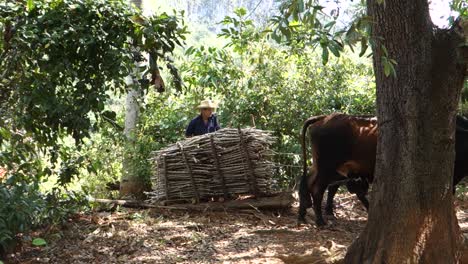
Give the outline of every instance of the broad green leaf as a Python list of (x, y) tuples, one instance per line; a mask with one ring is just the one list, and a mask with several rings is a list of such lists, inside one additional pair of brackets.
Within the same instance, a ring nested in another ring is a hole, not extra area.
[(385, 76), (388, 76), (386, 77), (390, 76), (390, 74), (392, 70), (390, 67), (390, 64), (388, 62), (384, 62), (383, 64), (384, 68), (384, 72)]
[(366, 39), (362, 39), (361, 42), (361, 50), (359, 54), (359, 57), (362, 57), (365, 53), (368, 47), (368, 44)]
[(40, 238), (34, 238), (32, 242), (33, 245), (36, 246), (46, 246), (47, 244), (47, 243), (44, 239)]
[(340, 45), (333, 41), (331, 42), (330, 43), (328, 47), (330, 50), (334, 55), (334, 56), (339, 57), (340, 57), (340, 51), (342, 50), (341, 46), (338, 46)]
[(322, 46), (322, 61), (323, 65), (327, 64), (329, 58), (329, 54), (328, 47), (326, 46)]
[(300, 13), (304, 12), (304, 1), (302, 0), (298, 0), (297, 3), (297, 11)]

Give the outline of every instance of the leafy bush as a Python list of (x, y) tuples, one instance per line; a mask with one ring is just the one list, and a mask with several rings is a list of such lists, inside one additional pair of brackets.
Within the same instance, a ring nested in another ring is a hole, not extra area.
[(4, 249), (9, 248), (9, 244), (13, 242), (16, 234), (28, 231), (33, 221), (35, 215), (39, 213), (40, 207), (43, 203), (39, 194), (37, 185), (31, 184), (20, 184), (13, 186), (9, 186), (1, 182), (0, 187), (0, 246)]
[(90, 208), (84, 192), (64, 191), (57, 187), (44, 194), (41, 192), (38, 183), (33, 183), (27, 184), (23, 182), (12, 185), (7, 182), (2, 182), (0, 185), (0, 252), (6, 252), (15, 241), (17, 234), (26, 233), (32, 228), (45, 225), (56, 225), (60, 224), (67, 219), (69, 215)]
[[(3, 36), (0, 40), (0, 124), (0, 168), (7, 171), (6, 182), (0, 182), (0, 243), (6, 243), (18, 233), (23, 232), (40, 223), (60, 223), (67, 215), (83, 208), (85, 191), (75, 192), (68, 191), (65, 187), (83, 171), (91, 174), (111, 170), (90, 157), (101, 150), (84, 145), (92, 133), (96, 133), (106, 123), (117, 126), (116, 113), (106, 107), (114, 94), (126, 92), (125, 77), (132, 76), (135, 62), (141, 60), (141, 51), (149, 54), (149, 64), (138, 79), (144, 90), (149, 88), (150, 80), (158, 70), (158, 61), (166, 61), (166, 57), (184, 38), (185, 28), (177, 15), (171, 16), (165, 13), (158, 16), (143, 17), (140, 12), (130, 7), (127, 1), (81, 0), (63, 1), (4, 1), (0, 3), (0, 30)], [(58, 178), (58, 186), (45, 193), (38, 186), (45, 181), (49, 183)], [(119, 142), (107, 136), (105, 141), (113, 152), (111, 141)], [(113, 156), (107, 155), (107, 161)], [(119, 160), (113, 160), (113, 165)]]

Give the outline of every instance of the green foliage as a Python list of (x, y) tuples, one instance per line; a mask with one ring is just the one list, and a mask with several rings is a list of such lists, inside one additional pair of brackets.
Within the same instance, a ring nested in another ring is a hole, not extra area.
[(235, 52), (242, 54), (247, 51), (249, 51), (247, 47), (252, 42), (258, 42), (262, 34), (256, 31), (253, 21), (246, 18), (247, 11), (243, 8), (237, 8), (234, 12), (238, 17), (233, 17), (227, 16), (223, 19), (221, 23), (228, 27), (222, 29), (220, 34), (217, 36), (222, 36), (228, 38), (230, 42), (225, 46), (232, 47)]
[(32, 244), (35, 246), (46, 246), (47, 244), (47, 242), (42, 238), (35, 238), (32, 240)]
[(72, 213), (88, 208), (88, 204), (84, 193), (72, 191), (63, 192), (58, 188), (54, 188), (50, 191), (45, 193), (40, 192), (38, 182), (28, 184), (23, 182), (18, 182), (14, 184), (7, 182), (0, 182), (0, 248), (8, 248), (10, 243), (14, 241), (16, 234), (29, 232), (30, 228), (48, 224), (53, 225), (61, 224)]
[(89, 209), (89, 204), (86, 197), (88, 191), (84, 190), (80, 191), (66, 190), (65, 191), (58, 187), (54, 187), (49, 191), (44, 194), (41, 193), (44, 204), (40, 208), (40, 212), (35, 218), (34, 224), (39, 225), (49, 224), (50, 225), (59, 225), (66, 220), (69, 215), (88, 209)]
[(358, 114), (374, 114), (375, 96), (375, 88), (370, 61), (349, 53), (339, 58), (330, 58), (329, 64), (323, 65), (320, 56), (311, 49), (306, 49), (300, 54), (292, 53), (287, 49), (269, 41), (268, 36), (242, 17), (243, 12), (239, 12), (237, 17), (228, 17), (223, 21), (228, 30), (222, 30), (220, 36), (228, 40), (228, 48), (202, 47), (190, 47), (186, 50), (179, 68), (187, 89), (183, 93), (169, 94), (149, 94), (148, 101), (143, 112), (138, 134), (140, 143), (146, 146), (152, 145), (149, 149), (158, 149), (174, 143), (184, 137), (184, 130), (189, 121), (197, 114), (195, 106), (204, 98), (212, 98), (221, 102), (218, 114), (222, 127), (245, 127), (254, 125), (258, 128), (272, 131), (278, 140), (273, 148), (277, 154), (273, 158), (276, 163), (289, 166), (279, 166), (275, 177), (278, 188), (285, 188), (294, 183), (294, 177), (299, 175), (298, 171), (300, 147), (298, 139), (303, 120), (310, 116), (337, 111)]
[[(85, 171), (90, 174), (112, 169), (93, 159), (93, 150), (100, 150), (85, 144), (90, 136), (101, 128), (119, 128), (116, 113), (107, 106), (113, 96), (126, 91), (124, 78), (132, 74), (135, 63), (143, 60), (141, 53), (146, 52), (150, 55), (148, 65), (137, 78), (145, 89), (149, 88), (149, 80), (158, 68), (158, 62), (163, 61), (183, 40), (187, 30), (177, 15), (162, 14), (149, 17), (142, 16), (140, 12), (129, 7), (126, 1), (56, 0), (38, 1), (30, 0), (25, 1), (4, 1), (0, 3), (0, 28), (2, 35), (0, 42), (0, 149), (0, 168), (6, 168), (5, 182), (0, 182), (0, 243), (10, 240), (19, 232), (26, 232), (33, 226), (41, 223), (58, 224), (70, 214), (84, 208), (87, 204), (85, 197), (86, 189), (79, 192), (69, 191), (63, 187), (79, 174)], [(49, 181), (56, 176), (61, 187), (55, 187), (45, 194), (38, 186), (44, 181)], [(114, 150), (110, 140), (106, 138), (107, 148)], [(178, 73), (172, 67), (170, 73)], [(107, 161), (113, 155), (106, 155)]]
[(9, 243), (11, 243), (17, 233), (27, 231), (30, 224), (33, 220), (32, 216), (40, 210), (38, 206), (41, 202), (40, 198), (37, 192), (37, 186), (22, 184), (9, 187), (5, 184), (1, 182), (0, 187), (0, 248), (8, 248)]
[[(77, 185), (87, 190), (92, 197), (101, 198), (115, 197), (114, 192), (106, 189), (106, 184), (116, 182), (120, 179), (122, 170), (123, 152), (124, 152), (123, 145), (124, 140), (123, 135), (109, 124), (100, 128), (99, 133), (94, 133), (91, 138), (85, 140), (81, 150), (82, 155), (86, 156), (89, 162), (87, 166), (89, 168), (82, 168), (80, 171), (80, 177), (77, 182)], [(121, 116), (118, 120), (122, 120)]]
[(318, 1), (314, 0), (305, 1), (301, 0), (290, 0), (284, 1), (280, 8), (281, 15), (273, 17), (272, 22), (273, 29), (272, 38), (278, 42), (283, 42), (290, 46), (294, 51), (299, 52), (308, 46), (314, 48), (318, 46), (322, 47), (322, 59), (325, 64), (328, 60), (329, 52), (332, 52), (336, 56), (340, 56), (345, 44), (349, 43), (352, 45), (362, 38), (360, 29), (366, 25), (362, 21), (354, 23), (352, 27), (347, 31), (348, 35), (353, 35), (353, 38), (344, 38), (346, 31), (341, 29), (336, 29), (336, 26), (339, 12), (333, 12), (329, 15), (323, 12), (324, 7), (320, 5)]
[(397, 64), (397, 63), (394, 59), (390, 59), (388, 56), (388, 52), (386, 48), (382, 44), (381, 48), (383, 53), (382, 59), (381, 57), (381, 62), (384, 68), (384, 73), (387, 77), (391, 75), (396, 78), (396, 74), (395, 67)]
[(61, 155), (57, 141), (65, 135), (71, 135), (79, 145), (93, 131), (98, 129), (99, 120), (114, 121), (115, 114), (105, 109), (105, 103), (109, 100), (110, 92), (125, 91), (124, 78), (130, 74), (135, 60), (142, 60), (135, 51), (147, 51), (150, 55), (149, 69), (144, 73), (143, 78), (157, 67), (156, 62), (174, 49), (175, 45), (180, 44), (186, 29), (180, 28), (178, 18), (164, 14), (147, 18), (142, 16), (135, 10), (130, 9), (123, 1), (94, 1), (72, 0), (70, 1), (29, 1), (25, 9), (20, 2), (4, 4), (0, 10), (2, 19), (1, 23), (9, 36), (5, 41), (0, 57), (1, 80), (0, 89), (5, 99), (1, 111), (7, 114), (0, 127), (12, 131), (24, 131), (38, 147), (49, 154), (51, 163), (55, 163), (60, 157), (64, 162), (62, 182), (68, 182), (77, 171), (76, 166), (80, 166), (81, 159), (76, 160), (76, 164), (69, 166), (67, 156)]
[(382, 52), (381, 62), (385, 75), (396, 77), (395, 65), (398, 63), (390, 57), (386, 49), (379, 41), (379, 36), (371, 38), (370, 30), (373, 19), (365, 15), (363, 3), (358, 4), (354, 7), (355, 11), (355, 15), (347, 28), (338, 28), (336, 27), (340, 14), (339, 9), (334, 10), (328, 15), (323, 12), (324, 6), (321, 6), (317, 0), (311, 0), (307, 1), (299, 0), (290, 0), (284, 2), (280, 8), (281, 16), (276, 16), (271, 20), (274, 28), (272, 38), (278, 42), (282, 42), (291, 47), (292, 52), (302, 52), (305, 47), (321, 48), (322, 63), (326, 64), (329, 60), (330, 53), (338, 58), (345, 51), (344, 47), (348, 46), (353, 52), (356, 44), (360, 43), (361, 47), (360, 57), (366, 53), (369, 44), (373, 46), (379, 45)]
[[(451, 7), (451, 9), (457, 12), (461, 18), (465, 20), (468, 19), (468, 5), (466, 1), (464, 0), (455, 0), (450, 3)], [(454, 17), (450, 17), (449, 20), (453, 22), (455, 19)]]

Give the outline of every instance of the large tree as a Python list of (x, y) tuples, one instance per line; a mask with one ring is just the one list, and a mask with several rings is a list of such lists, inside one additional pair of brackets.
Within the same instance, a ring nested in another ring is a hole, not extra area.
[[(379, 132), (375, 180), (368, 222), (363, 232), (350, 248), (346, 257), (346, 263), (457, 263), (460, 254), (458, 254), (459, 230), (455, 213), (451, 188), (454, 159), (454, 122), (461, 89), (465, 80), (467, 58), (459, 57), (464, 41), (462, 23), (457, 23), (450, 29), (439, 29), (432, 24), (427, 0), (406, 1), (402, 0), (387, 1), (367, 0), (368, 14), (373, 21), (371, 29), (372, 38), (375, 42), (372, 47), (377, 89), (377, 113), (379, 121)], [(395, 76), (387, 76), (384, 72), (384, 62), (388, 56), (396, 61)]]

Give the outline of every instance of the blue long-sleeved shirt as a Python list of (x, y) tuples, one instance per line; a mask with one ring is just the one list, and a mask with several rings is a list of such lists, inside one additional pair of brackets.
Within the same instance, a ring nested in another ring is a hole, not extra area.
[(187, 137), (202, 135), (207, 133), (214, 132), (220, 129), (220, 126), (218, 122), (217, 117), (216, 115), (211, 115), (208, 119), (208, 120), (207, 124), (204, 123), (202, 118), (200, 114), (190, 122), (187, 128), (185, 133)]

